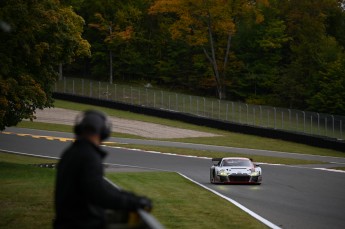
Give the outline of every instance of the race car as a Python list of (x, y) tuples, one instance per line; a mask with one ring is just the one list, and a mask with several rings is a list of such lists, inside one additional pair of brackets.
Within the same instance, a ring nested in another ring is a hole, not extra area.
[(213, 184), (256, 184), (260, 185), (262, 180), (262, 171), (259, 165), (253, 163), (251, 159), (239, 157), (229, 157), (225, 158), (212, 158), (213, 165), (210, 169), (210, 182)]

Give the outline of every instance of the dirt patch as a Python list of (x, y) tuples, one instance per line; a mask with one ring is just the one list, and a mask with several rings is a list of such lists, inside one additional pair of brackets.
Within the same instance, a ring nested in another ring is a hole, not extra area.
[[(163, 139), (180, 138), (203, 137), (212, 137), (219, 136), (214, 134), (203, 132), (178, 128), (157, 124), (139, 121), (124, 119), (111, 116), (110, 120), (113, 126), (113, 132), (123, 133), (128, 134), (136, 135), (148, 138), (156, 138)], [(52, 109), (38, 110), (36, 112), (36, 122), (53, 123), (57, 124), (74, 125), (76, 116), (81, 112), (59, 108), (50, 108)]]

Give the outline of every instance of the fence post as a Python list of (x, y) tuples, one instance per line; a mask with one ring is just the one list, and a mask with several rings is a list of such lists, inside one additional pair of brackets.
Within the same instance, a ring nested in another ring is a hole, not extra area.
[(313, 134), (313, 116), (311, 114), (311, 126), (310, 131), (311, 129), (310, 133)]
[(340, 120), (340, 139), (343, 139), (342, 130), (342, 120)]
[(241, 111), (242, 111), (241, 107), (241, 103), (239, 103), (239, 123), (241, 123)]
[(106, 97), (108, 101), (109, 98), (109, 85), (107, 83), (106, 94), (107, 92)]
[(259, 106), (260, 113), (260, 117), (259, 126), (263, 126), (262, 123), (263, 125), (262, 114), (262, 106)]
[(292, 129), (291, 122), (291, 111), (292, 110), (288, 109), (289, 115), (289, 129), (293, 130)]
[(254, 127), (256, 124), (256, 110), (254, 105), (253, 108), (253, 117), (254, 115), (253, 122)]
[(318, 135), (320, 135), (320, 117), (319, 113), (317, 113), (318, 125)]
[(281, 124), (283, 130), (284, 128), (284, 113), (282, 110), (281, 115), (282, 120), (281, 118), (282, 126)]
[(205, 109), (206, 105), (205, 97), (203, 97), (203, 105), (204, 103), (203, 107), (204, 105), (203, 110), (204, 117), (206, 117), (206, 107)]
[(335, 135), (335, 122), (334, 115), (331, 115), (332, 119), (332, 126), (333, 138)]
[(183, 112), (185, 113), (186, 112), (185, 105), (185, 95), (183, 98)]
[(219, 104), (219, 109), (218, 113), (219, 111), (218, 116), (219, 121), (220, 119), (220, 115), (221, 111), (220, 104), (221, 102), (222, 101), (218, 100)]
[(114, 100), (118, 99), (117, 98), (117, 86), (118, 85), (114, 84), (114, 92), (115, 90), (114, 95)]
[(199, 110), (199, 99), (197, 97), (197, 108), (196, 113), (198, 116)]
[(64, 93), (66, 93), (66, 77), (64, 77)]
[(305, 126), (306, 124), (305, 113), (306, 112), (302, 111), (303, 115), (303, 133), (305, 133)]
[(74, 85), (74, 78), (72, 81), (72, 94), (75, 94)]
[(213, 118), (213, 102), (212, 100), (211, 107), (211, 118)]
[(164, 108), (164, 98), (163, 91), (161, 91), (161, 108)]
[(273, 108), (274, 112), (274, 129), (276, 129), (276, 108), (275, 107)]
[(189, 110), (191, 114), (192, 112), (192, 98), (193, 97), (189, 96), (190, 103), (190, 107)]
[(228, 102), (226, 105), (226, 121), (228, 121)]
[(169, 93), (168, 100), (168, 109), (171, 110), (171, 97)]
[(234, 102), (232, 102), (232, 120), (234, 123), (235, 119), (235, 115), (234, 106)]
[(98, 98), (100, 98), (100, 84), (101, 84), (99, 80), (98, 85)]
[(89, 94), (91, 98), (92, 96), (92, 81), (90, 81), (90, 93)]
[(178, 111), (179, 110), (178, 107), (178, 94), (176, 92), (176, 105), (175, 110)]
[(149, 97), (148, 90), (146, 87), (146, 106), (149, 107)]
[(141, 89), (139, 87), (139, 104), (137, 104), (141, 106)]
[(249, 116), (249, 107), (247, 103), (246, 106), (246, 123), (249, 124), (248, 122)]
[(327, 118), (326, 116), (325, 119), (325, 125), (326, 137), (328, 133), (328, 131), (327, 128), (328, 130)]
[(270, 116), (270, 112), (271, 111), (267, 110), (267, 117), (268, 115), (267, 123), (267, 127), (269, 127), (269, 123), (271, 122), (269, 122)]
[(153, 103), (155, 103), (153, 105), (155, 109), (156, 105), (156, 94), (154, 90), (154, 96), (153, 101), (154, 99)]
[(296, 114), (296, 131), (298, 131), (299, 123), (299, 119), (298, 121), (299, 117), (297, 112)]
[(131, 104), (133, 104), (133, 94), (132, 87), (130, 87), (130, 95), (131, 99), (130, 97)]

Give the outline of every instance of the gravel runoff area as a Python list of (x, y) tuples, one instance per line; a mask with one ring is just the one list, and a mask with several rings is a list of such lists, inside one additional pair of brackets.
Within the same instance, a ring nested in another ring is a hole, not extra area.
[[(112, 123), (113, 131), (115, 132), (136, 135), (148, 138), (167, 139), (180, 138), (203, 137), (214, 137), (218, 135), (209, 133), (197, 131), (178, 128), (157, 124), (139, 121), (131, 120), (110, 116), (109, 118)], [(74, 125), (76, 117), (80, 112), (78, 111), (70, 110), (59, 108), (49, 108), (51, 109), (36, 110), (36, 118), (35, 122), (51, 123), (69, 125)]]

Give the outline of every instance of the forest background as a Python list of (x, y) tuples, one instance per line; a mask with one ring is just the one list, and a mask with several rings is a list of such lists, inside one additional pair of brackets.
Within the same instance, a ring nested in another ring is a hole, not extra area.
[(255, 104), (276, 106), (342, 115), (345, 115), (345, 0), (94, 0), (90, 1), (84, 0), (5, 0), (0, 3), (0, 84), (1, 128), (15, 124), (23, 118), (32, 118), (36, 108), (48, 107), (52, 105), (51, 92), (53, 84), (58, 77), (59, 64), (63, 66), (63, 76), (75, 77), (129, 84), (151, 84), (155, 87), (192, 94)]

